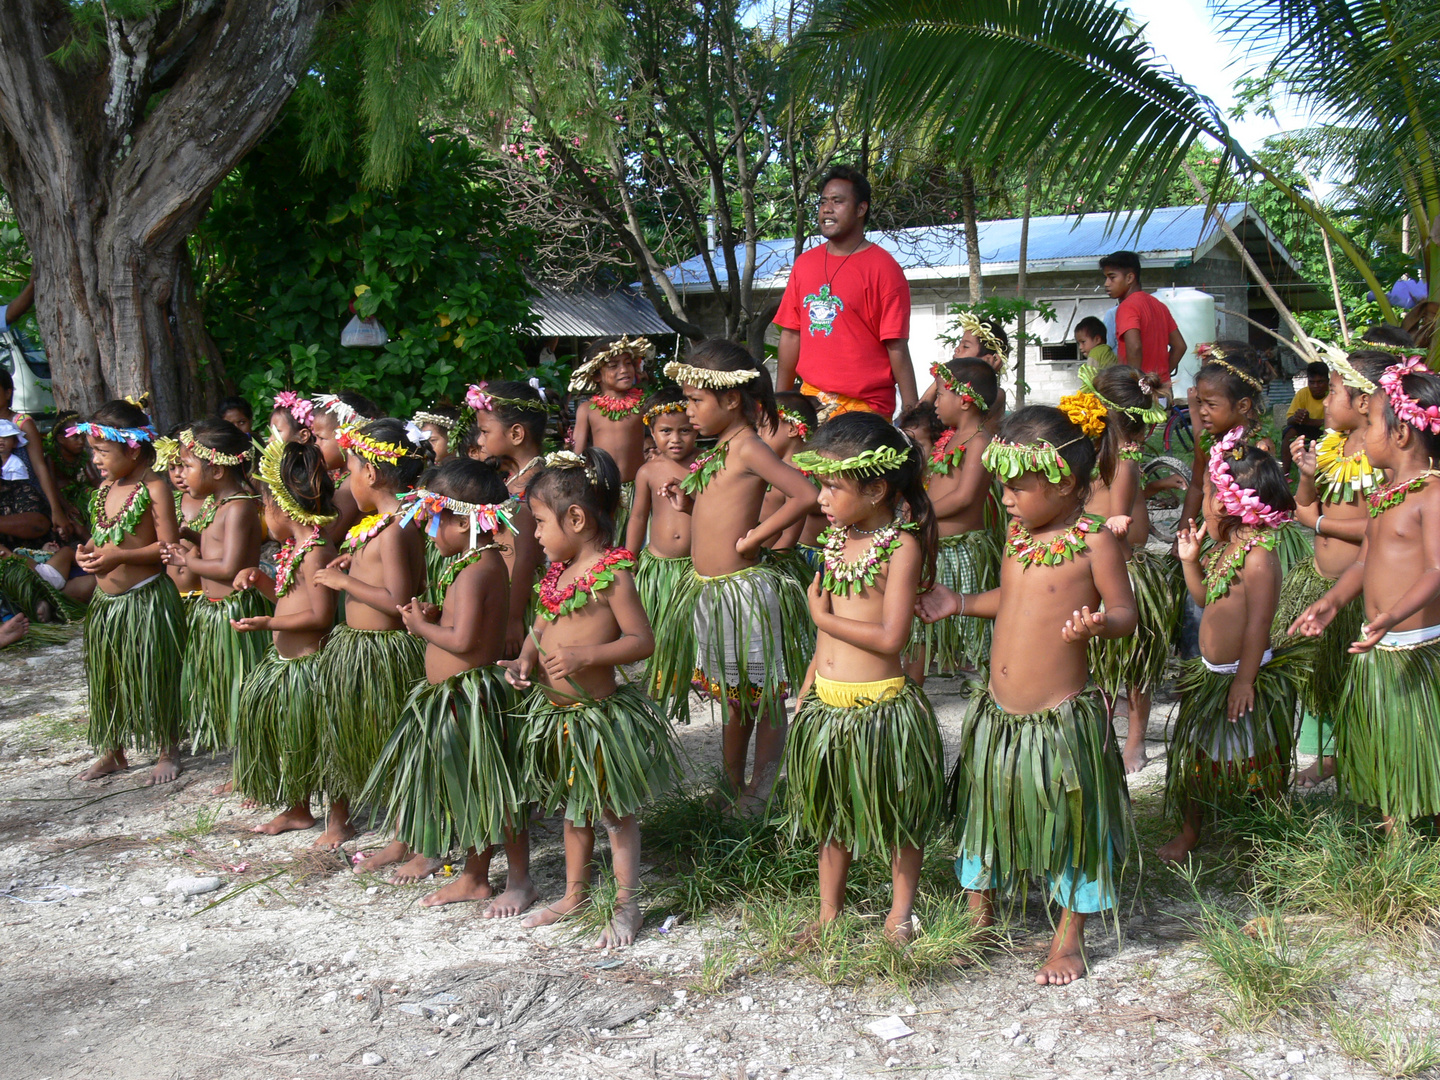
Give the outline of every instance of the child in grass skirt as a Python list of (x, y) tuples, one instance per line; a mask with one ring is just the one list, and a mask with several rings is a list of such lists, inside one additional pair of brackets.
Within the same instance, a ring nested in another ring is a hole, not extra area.
[(421, 486), (407, 495), (406, 525), (414, 517), (449, 563), (440, 581), (443, 608), (415, 599), (401, 609), (407, 631), (425, 642), (425, 679), (418, 683), (368, 782), (365, 798), (374, 805), (388, 805), (386, 828), (414, 857), (389, 880), (402, 885), (429, 876), (455, 844), (466, 850), (465, 867), (457, 879), (421, 901), (424, 906), (490, 898), (489, 867), (495, 848), (504, 843), (508, 866), (507, 889), (481, 913), (489, 917), (517, 915), (537, 899), (529, 877), (528, 808), (517, 767), (513, 712), (515, 694), (497, 664), (503, 651), (510, 582), (492, 534), (510, 528), (508, 491), (496, 470), (467, 458), (454, 458), (422, 477)]
[[(1290, 521), (1295, 505), (1280, 465), (1267, 452), (1243, 443), (1243, 430), (1237, 427), (1221, 438), (1211, 452), (1205, 489), (1205, 522), (1199, 531), (1192, 521), (1181, 529), (1176, 545), (1191, 598), (1203, 608), (1199, 639), (1201, 656), (1186, 663), (1178, 688), (1183, 698), (1167, 750), (1166, 807), (1180, 818), (1180, 832), (1157, 852), (1165, 861), (1180, 862), (1199, 843), (1205, 811), (1258, 793), (1276, 799), (1286, 787), (1293, 756), (1294, 720), (1299, 685), (1306, 673), (1302, 649), (1271, 650), (1270, 635), (1281, 583), (1276, 530)], [(1201, 563), (1201, 540), (1212, 532), (1216, 543)]]
[[(685, 665), (692, 664), (694, 686), (723, 704), (726, 710), (723, 756), (728, 793), (753, 809), (767, 801), (778, 768), (787, 721), (785, 700), (809, 663), (811, 644), (804, 593), (795, 577), (761, 555), (764, 544), (804, 518), (817, 504), (815, 489), (802, 473), (781, 461), (756, 433), (757, 422), (779, 423), (768, 373), (744, 349), (730, 342), (711, 340), (693, 346), (685, 363), (667, 364), (666, 375), (681, 384), (691, 421), (702, 435), (718, 440), (714, 448), (697, 457), (684, 481), (670, 481), (662, 491), (677, 509), (692, 514), (692, 574), (682, 585), (666, 617), (652, 667), (663, 690), (676, 687)], [(787, 501), (762, 523), (759, 515), (768, 485), (783, 492)], [(688, 701), (683, 693), (674, 692), (668, 701), (671, 716), (686, 715)], [(757, 739), (753, 775), (748, 784), (745, 777), (750, 730)], [(694, 626), (694, 651), (683, 631), (686, 624)]]
[(107, 403), (88, 421), (74, 425), (86, 438), (103, 482), (91, 502), (91, 539), (76, 553), (80, 567), (98, 578), (86, 622), (84, 643), (89, 715), (88, 741), (102, 756), (79, 776), (88, 780), (127, 768), (126, 746), (157, 750), (160, 757), (147, 783), (172, 782), (181, 772), (179, 745), (181, 733), (180, 678), (185, 627), (183, 607), (173, 581), (165, 575), (161, 559), (162, 546), (179, 540), (168, 482), (152, 470), (155, 432), (141, 408), (119, 400)]
[[(419, 530), (401, 528), (399, 494), (412, 488), (428, 461), (429, 443), (399, 420), (384, 417), (341, 432), (340, 444), (347, 454), (349, 492), (365, 516), (351, 528), (334, 563), (315, 574), (318, 584), (345, 594), (344, 624), (336, 628), (321, 655), (320, 674), (321, 696), (327, 711), (321, 734), (324, 773), (330, 786), (332, 825), (327, 841), (335, 847), (354, 833), (349, 824), (349, 808), (360, 795), (395, 725), (399, 722), (408, 695), (424, 669), (422, 641), (406, 632), (398, 610), (419, 593), (424, 581), (424, 536)], [(407, 854), (393, 844), (356, 862), (356, 873), (401, 860)]]
[(524, 927), (551, 925), (588, 900), (596, 821), (601, 821), (609, 834), (616, 887), (615, 909), (599, 940), (600, 947), (631, 945), (643, 921), (639, 905), (640, 833), (635, 812), (671, 786), (680, 773), (669, 726), (635, 684), (616, 684), (615, 666), (645, 660), (655, 643), (633, 582), (634, 559), (628, 551), (611, 546), (620, 485), (619, 473), (607, 452), (593, 447), (583, 455), (563, 451), (548, 456), (528, 495), (538, 538), (551, 565), (538, 588), (540, 612), (518, 660), (505, 664), (512, 685), (528, 691), (521, 736), (522, 772), (542, 807), (565, 812), (566, 895), (524, 919)]
[[(281, 809), (281, 813), (253, 830), (268, 835), (315, 826), (310, 804), (312, 793), (329, 791), (322, 768), (320, 729), (327, 712), (320, 688), (321, 651), (335, 621), (336, 593), (318, 583), (318, 575), (336, 555), (324, 532), (334, 517), (334, 488), (319, 450), (312, 442), (283, 443), (274, 437), (265, 447), (256, 471), (269, 535), (281, 543), (274, 581), (258, 570), (244, 571), (236, 585), (250, 584), (261, 590), (273, 589), (275, 614), (234, 619), (233, 628), (263, 641), (266, 631), (271, 635), (263, 658), (246, 676), (240, 699), (241, 723), (237, 724), (233, 771), (236, 791), (262, 805)], [(333, 820), (316, 845), (334, 846), (347, 825)]]
[(1137, 622), (1122, 543), (1083, 509), (1096, 449), (1084, 432), (1055, 407), (1029, 406), (1008, 417), (985, 452), (986, 466), (1002, 480), (1004, 506), (1011, 519), (998, 589), (971, 597), (941, 587), (921, 596), (916, 608), (927, 622), (964, 613), (996, 620), (988, 686), (972, 683), (950, 787), (960, 854), (955, 868), (981, 926), (993, 923), (993, 891), (1020, 892), (1027, 877), (1043, 880), (1052, 901), (1063, 908), (1047, 959), (1035, 977), (1037, 984), (1064, 984), (1084, 976), (1083, 932), (1088, 915), (1114, 908), (1116, 867), (1126, 859), (1129, 820), (1125, 776), (1099, 689), (1088, 686), (1088, 640), (1129, 635)]
[[(411, 422), (419, 429), (431, 446), (436, 467), (454, 456), (469, 420), (458, 407), (435, 405), (429, 409), (416, 411)], [(426, 603), (438, 607), (443, 603), (443, 589), (438, 585), (454, 559), (444, 556), (433, 542), (425, 545), (426, 565), (426, 585), (423, 597)]]
[(179, 434), (180, 481), (185, 491), (203, 502), (197, 515), (181, 532), (182, 542), (163, 546), (162, 555), (166, 565), (198, 576), (204, 596), (190, 606), (182, 684), (182, 701), (188, 734), (196, 751), (226, 749), (234, 746), (241, 690), (246, 675), (263, 657), (266, 644), (262, 636), (240, 634), (231, 626), (232, 621), (271, 613), (271, 603), (256, 587), (236, 584), (243, 572), (258, 567), (263, 528), (255, 494), (245, 473), (252, 451), (250, 438), (228, 421), (204, 418)]
[(1355, 596), (1363, 594), (1365, 624), (1349, 650), (1356, 655), (1347, 673), (1338, 728), (1337, 757), (1341, 790), (1357, 802), (1379, 808), (1388, 831), (1415, 818), (1440, 814), (1440, 652), (1440, 482), (1440, 376), (1430, 371), (1417, 355), (1386, 369), (1370, 404), (1364, 449), (1372, 466), (1388, 471), (1391, 482), (1367, 496), (1370, 521), (1359, 556), (1330, 590), (1298, 619), (1290, 630), (1309, 636), (1319, 636)]
[[(347, 391), (337, 394), (321, 394), (309, 402), (308, 425), (299, 418), (305, 414), (304, 404), (295, 401), (285, 409), (298, 423), (294, 428), (295, 438), (287, 441), (313, 441), (321, 451), (335, 487), (336, 520), (327, 528), (327, 538), (337, 547), (363, 514), (350, 490), (350, 477), (347, 466), (348, 456), (340, 441), (342, 432), (384, 416), (376, 404), (363, 396)], [(342, 595), (339, 599), (339, 611), (343, 612), (346, 598)], [(272, 412), (272, 422), (277, 416)]]
[(1100, 517), (1121, 542), (1127, 554), (1127, 567), (1136, 599), (1137, 629), (1127, 637), (1093, 639), (1090, 646), (1092, 675), (1112, 705), (1121, 694), (1128, 699), (1128, 730), (1122, 753), (1128, 774), (1141, 770), (1147, 761), (1144, 745), (1153, 691), (1162, 681), (1181, 612), (1183, 579), (1179, 562), (1170, 555), (1147, 551), (1149, 521), (1140, 473), (1141, 445), (1148, 425), (1164, 422), (1165, 413), (1155, 408), (1155, 387), (1135, 368), (1117, 364), (1097, 372), (1086, 365), (1080, 369), (1081, 393), (1061, 398), (1060, 409), (1098, 442), (1098, 475), (1087, 500), (1086, 511)]
[(616, 543), (624, 542), (635, 495), (636, 477), (644, 461), (644, 390), (639, 386), (645, 364), (655, 357), (655, 345), (646, 337), (602, 337), (591, 343), (572, 375), (568, 388), (570, 393), (591, 395), (577, 408), (572, 447), (581, 454), (592, 445), (608, 452), (620, 470), (622, 481), (620, 504), (616, 514)]
[[(797, 392), (775, 393), (777, 413), (780, 421), (774, 428), (762, 423), (756, 431), (782, 461), (792, 465), (795, 453), (803, 452), (810, 437), (818, 429), (818, 418), (812, 398)], [(829, 524), (817, 508), (800, 521), (789, 526), (767, 545), (768, 556), (796, 576), (803, 590), (808, 588), (816, 572), (821, 569), (821, 552), (815, 541)], [(787, 498), (782, 491), (773, 488), (766, 492), (761, 511), (762, 522), (784, 504)]]
[[(928, 494), (939, 525), (939, 547), (935, 583), (958, 593), (980, 593), (996, 587), (1001, 553), (997, 535), (987, 521), (987, 506), (991, 503), (992, 477), (981, 462), (991, 437), (985, 425), (998, 393), (998, 380), (990, 364), (973, 358), (932, 365), (936, 390), (935, 409), (946, 430), (936, 442), (928, 463)], [(983, 671), (990, 652), (991, 624), (985, 619), (964, 617), (928, 624), (916, 618), (907, 655), (907, 672), (921, 684), (930, 670), (953, 675), (966, 668)]]
[(796, 465), (820, 480), (819, 506), (833, 524), (824, 534), (824, 569), (808, 590), (810, 612), (819, 636), (784, 754), (790, 827), (820, 843), (820, 926), (835, 919), (843, 909), (850, 860), (876, 852), (891, 858), (893, 894), (884, 932), (897, 944), (913, 937), (912, 907), (919, 880), (925, 840), (944, 812), (944, 749), (934, 712), (922, 689), (904, 675), (899, 653), (910, 634), (916, 593), (933, 582), (936, 525), (924, 487), (925, 466), (918, 447), (876, 414), (857, 412), (836, 417), (821, 428), (809, 450), (796, 455)]
[[(180, 545), (189, 553), (196, 552), (197, 546), (193, 530), (187, 538), (187, 528), (199, 516), (204, 505), (203, 497), (191, 496), (183, 485), (184, 464), (181, 459), (178, 436), (182, 428), (177, 426), (171, 435), (161, 436), (154, 441), (154, 471), (167, 477), (171, 490), (175, 515), (180, 532)], [(186, 607), (188, 623), (190, 609), (205, 596), (203, 583), (197, 573), (185, 566), (165, 563), (165, 572), (173, 580)]]

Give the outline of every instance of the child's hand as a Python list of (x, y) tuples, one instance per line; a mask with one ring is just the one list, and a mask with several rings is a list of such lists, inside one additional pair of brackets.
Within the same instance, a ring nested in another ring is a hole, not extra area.
[(915, 608), (916, 615), (925, 623), (933, 623), (947, 617), (959, 614), (961, 609), (961, 596), (945, 586), (937, 584), (932, 590), (917, 597)]
[(500, 665), (505, 671), (506, 680), (517, 689), (529, 689), (532, 684), (529, 677), (531, 665), (527, 659), (499, 661)]
[(326, 569), (332, 569), (346, 571), (351, 569), (353, 562), (353, 554), (342, 554), (333, 559), (326, 565)]
[(564, 679), (582, 670), (585, 666), (582, 650), (575, 648), (562, 646), (548, 652), (541, 657), (541, 662), (546, 674), (552, 683), (557, 680)]
[(104, 549), (100, 550), (93, 550), (77, 555), (77, 562), (86, 572), (97, 575), (107, 573), (119, 566), (121, 562), (118, 552)]
[(518, 619), (511, 619), (506, 631), (504, 643), (504, 652), (506, 656), (517, 657), (522, 650), (528, 629), (522, 616)]
[(77, 558), (81, 555), (85, 555), (95, 552), (95, 546), (93, 541), (87, 541), (77, 546), (76, 550)]
[(1308, 441), (1304, 436), (1299, 436), (1291, 442), (1290, 449), (1292, 458), (1299, 468), (1302, 478), (1313, 479), (1316, 472), (1316, 454), (1313, 442)]
[(240, 632), (261, 631), (270, 630), (273, 616), (253, 616), (236, 620), (236, 619), (229, 620), (233, 629)]
[(807, 597), (809, 609), (812, 620), (818, 623), (822, 617), (830, 614), (832, 610), (832, 602), (830, 594), (822, 586), (822, 574), (818, 571), (807, 591)]
[(237, 575), (232, 585), (234, 591), (241, 591), (258, 586), (261, 573), (258, 567), (249, 567), (241, 570)]
[(681, 490), (680, 481), (672, 479), (665, 482), (658, 490), (658, 494), (667, 500), (677, 511), (688, 512), (693, 504), (692, 498)]
[(1250, 714), (1253, 709), (1255, 697), (1253, 683), (1245, 682), (1235, 679), (1232, 683), (1227, 698), (1227, 719), (1233, 723)]
[(1075, 611), (1062, 627), (1062, 638), (1069, 643), (1078, 643), (1100, 636), (1106, 624), (1106, 613), (1102, 610), (1091, 611), (1086, 605)]
[(1127, 535), (1133, 519), (1130, 515), (1118, 515), (1107, 518), (1104, 526), (1117, 537), (1123, 540)]
[(160, 546), (162, 563), (169, 566), (185, 569), (188, 565), (188, 556), (183, 546), (179, 544), (162, 543)]
[(412, 598), (410, 602), (404, 605), (399, 605), (398, 610), (405, 628), (413, 634), (419, 626), (425, 624), (433, 624), (438, 622), (440, 608), (416, 598)]
[(335, 565), (342, 560), (338, 560), (315, 572), (313, 576), (314, 583), (338, 592), (346, 589), (349, 579), (349, 575)]
[(1362, 625), (1362, 636), (1348, 647), (1348, 651), (1352, 654), (1361, 654), (1369, 651), (1377, 645), (1395, 624), (1397, 620), (1386, 612), (1381, 612), (1367, 624)]
[(1319, 636), (1333, 620), (1339, 609), (1327, 596), (1316, 601), (1297, 617), (1287, 630), (1287, 634), (1292, 636), (1298, 634), (1311, 637)]
[(736, 541), (735, 548), (737, 554), (744, 558), (748, 559), (756, 557), (760, 551), (762, 546), (761, 541), (754, 539), (755, 529), (752, 529)]
[(1186, 525), (1181, 527), (1177, 534), (1176, 543), (1176, 549), (1177, 555), (1182, 562), (1186, 563), (1199, 561), (1202, 540), (1205, 535), (1205, 525), (1203, 521), (1197, 530), (1193, 517)]

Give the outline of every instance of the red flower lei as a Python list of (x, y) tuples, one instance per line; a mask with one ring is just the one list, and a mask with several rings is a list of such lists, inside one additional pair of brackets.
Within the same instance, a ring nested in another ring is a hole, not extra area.
[(296, 574), (303, 560), (310, 550), (325, 542), (321, 529), (316, 526), (311, 535), (297, 545), (294, 538), (287, 538), (275, 558), (276, 578), (276, 597), (281, 598), (287, 596), (294, 586)]
[(629, 415), (638, 414), (644, 394), (640, 387), (635, 387), (624, 396), (619, 398), (601, 394), (594, 395), (589, 399), (592, 406), (603, 413), (611, 420), (618, 421)]
[(612, 584), (617, 570), (634, 569), (636, 556), (624, 548), (612, 548), (602, 558), (563, 589), (557, 588), (558, 579), (568, 567), (565, 563), (556, 562), (551, 564), (541, 581), (535, 587), (544, 618), (552, 621), (562, 615), (567, 615), (583, 607), (588, 600)]

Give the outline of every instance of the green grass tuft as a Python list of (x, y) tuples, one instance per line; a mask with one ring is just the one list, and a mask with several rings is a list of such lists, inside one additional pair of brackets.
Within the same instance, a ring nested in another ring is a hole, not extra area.
[(1336, 1008), (1327, 1018), (1331, 1034), (1340, 1050), (1349, 1057), (1368, 1064), (1383, 1076), (1397, 1078), (1417, 1076), (1440, 1068), (1440, 1041), (1433, 1030), (1408, 1029), (1380, 1014), (1368, 1016), (1342, 1012)]

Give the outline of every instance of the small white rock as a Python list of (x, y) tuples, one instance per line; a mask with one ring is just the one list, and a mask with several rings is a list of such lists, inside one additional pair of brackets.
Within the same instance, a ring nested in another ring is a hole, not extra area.
[(1301, 1050), (1291, 1050), (1286, 1055), (1285, 1061), (1289, 1064), (1300, 1064), (1305, 1062), (1305, 1053)]
[(178, 893), (183, 896), (193, 896), (200, 895), (218, 890), (222, 884), (219, 877), (209, 877), (184, 877), (171, 880), (166, 887), (167, 891)]
[(346, 966), (353, 965), (358, 958), (358, 949), (351, 949), (342, 956), (341, 961), (342, 965)]
[(748, 995), (742, 995), (737, 1002), (742, 1012), (750, 1010), (754, 1004), (754, 998)]
[(334, 1004), (338, 999), (338, 992), (333, 990), (323, 995), (320, 999), (320, 1003), (323, 1005), (327, 1005)]
[(385, 1058), (378, 1053), (371, 1051), (363, 1053), (361, 1060), (361, 1064), (367, 1066), (377, 1066), (385, 1063)]
[(888, 1058), (885, 1063), (885, 1067), (889, 1068), (899, 1064), (901, 1059), (892, 1056)]
[(379, 886), (369, 886), (366, 890), (367, 895), (374, 895), (378, 894), (379, 890)]
[(454, 1027), (463, 1021), (463, 1014), (453, 1013), (447, 1017), (447, 1026)]
[(159, 898), (154, 896), (143, 896), (138, 899), (138, 903), (142, 906), (147, 907), (154, 907), (159, 906), (161, 902)]

